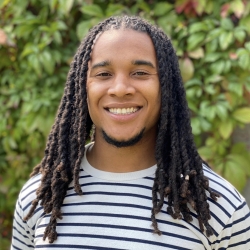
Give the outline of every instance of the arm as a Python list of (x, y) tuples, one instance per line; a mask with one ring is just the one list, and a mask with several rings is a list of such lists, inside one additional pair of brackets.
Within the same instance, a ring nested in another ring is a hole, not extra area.
[(248, 207), (245, 201), (235, 210), (235, 211), (221, 232), (218, 236), (216, 241), (212, 244), (213, 248), (211, 249), (221, 250), (232, 249), (243, 250), (250, 249), (250, 212)]
[(27, 222), (23, 220), (24, 216), (24, 213), (22, 208), (20, 196), (16, 204), (16, 207), (14, 215), (13, 226), (12, 239), (11, 250), (17, 249), (26, 250), (33, 250), (34, 248), (34, 230), (33, 230), (28, 226)]

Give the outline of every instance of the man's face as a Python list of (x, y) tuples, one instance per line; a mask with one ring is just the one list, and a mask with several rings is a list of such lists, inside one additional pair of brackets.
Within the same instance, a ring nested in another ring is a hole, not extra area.
[(133, 141), (137, 136), (139, 141), (139, 139), (149, 141), (155, 141), (161, 102), (160, 91), (160, 87), (157, 69), (157, 63), (154, 46), (151, 39), (147, 34), (128, 29), (106, 31), (97, 38), (92, 52), (87, 79), (87, 85), (88, 107), (91, 118), (96, 127), (95, 141), (101, 140), (108, 141), (106, 137), (110, 138), (114, 141), (121, 142)]

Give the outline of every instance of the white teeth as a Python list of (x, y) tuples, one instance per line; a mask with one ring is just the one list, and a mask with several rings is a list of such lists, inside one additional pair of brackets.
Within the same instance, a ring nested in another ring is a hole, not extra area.
[(120, 114), (124, 115), (133, 113), (137, 111), (139, 109), (137, 108), (132, 107), (130, 108), (111, 108), (107, 109), (110, 110), (108, 111), (114, 114)]

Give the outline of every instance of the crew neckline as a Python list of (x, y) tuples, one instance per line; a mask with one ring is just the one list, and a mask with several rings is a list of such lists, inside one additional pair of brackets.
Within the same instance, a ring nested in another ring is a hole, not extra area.
[(90, 146), (91, 148), (94, 144), (94, 142), (88, 143), (90, 144), (85, 145), (85, 151), (83, 159), (81, 163), (81, 167), (84, 171), (90, 175), (99, 179), (114, 181), (122, 181), (133, 180), (142, 178), (154, 175), (156, 170), (157, 166), (156, 164), (146, 169), (141, 170), (137, 171), (121, 173), (110, 172), (97, 169), (90, 165), (90, 164), (87, 159), (86, 153), (88, 150)]

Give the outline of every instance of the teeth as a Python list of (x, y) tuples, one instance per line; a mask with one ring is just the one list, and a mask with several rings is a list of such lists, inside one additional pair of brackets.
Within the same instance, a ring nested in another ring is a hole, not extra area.
[(108, 111), (114, 114), (122, 114), (124, 115), (133, 113), (137, 111), (139, 109), (137, 108), (132, 107), (130, 108), (111, 108), (107, 109), (110, 110)]

